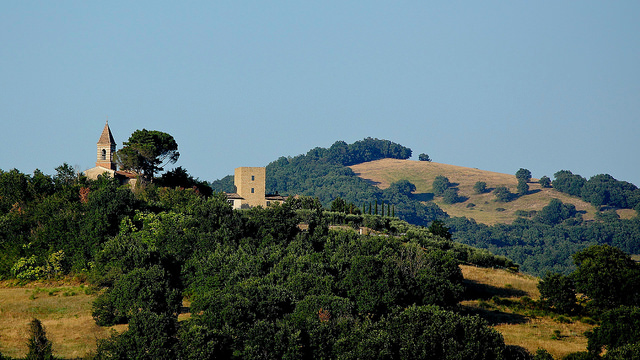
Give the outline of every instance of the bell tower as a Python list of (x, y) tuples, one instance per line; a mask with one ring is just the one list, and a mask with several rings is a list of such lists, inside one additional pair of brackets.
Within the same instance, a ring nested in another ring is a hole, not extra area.
[(114, 155), (116, 151), (116, 144), (109, 127), (107, 119), (107, 121), (100, 137), (97, 143), (97, 158), (96, 167), (101, 167), (106, 168), (112, 170), (116, 170), (116, 165), (114, 159)]

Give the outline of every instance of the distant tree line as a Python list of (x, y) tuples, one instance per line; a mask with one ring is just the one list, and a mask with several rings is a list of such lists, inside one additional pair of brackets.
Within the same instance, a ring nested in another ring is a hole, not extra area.
[(566, 274), (576, 269), (570, 258), (573, 254), (591, 245), (605, 244), (617, 247), (628, 253), (640, 253), (640, 217), (629, 219), (620, 219), (614, 212), (609, 215), (601, 215), (599, 221), (584, 222), (581, 215), (572, 204), (566, 204), (557, 199), (553, 199), (542, 210), (533, 213), (525, 212), (511, 224), (484, 225), (467, 218), (449, 218), (444, 221), (450, 227), (454, 240), (476, 247), (487, 249), (493, 253), (506, 256), (520, 264), (523, 271), (541, 276), (548, 270)]
[(632, 183), (617, 180), (610, 175), (606, 174), (595, 175), (588, 180), (567, 170), (562, 170), (555, 173), (552, 183), (553, 188), (570, 195), (577, 196), (597, 207), (604, 206), (635, 209), (640, 212), (640, 189)]

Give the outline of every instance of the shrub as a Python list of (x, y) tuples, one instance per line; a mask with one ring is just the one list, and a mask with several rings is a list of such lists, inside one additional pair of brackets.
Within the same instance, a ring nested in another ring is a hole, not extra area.
[(487, 186), (486, 182), (482, 181), (479, 181), (474, 184), (474, 190), (477, 194), (481, 194), (486, 192), (487, 191), (486, 184)]
[(433, 192), (435, 196), (440, 196), (444, 194), (445, 190), (449, 188), (451, 185), (448, 178), (444, 176), (440, 175), (437, 175), (433, 182)]
[(540, 184), (542, 188), (551, 188), (551, 181), (549, 177), (545, 176), (544, 176), (540, 178), (539, 183)]
[(448, 204), (452, 204), (456, 203), (460, 201), (460, 197), (458, 194), (458, 189), (456, 188), (449, 188), (444, 191), (443, 196), (443, 201)]
[(512, 200), (513, 199), (513, 195), (506, 186), (499, 186), (494, 189), (493, 193), (496, 197), (496, 200), (500, 202), (508, 202)]
[(421, 153), (419, 156), (419, 161), (425, 161), (430, 162), (432, 161), (428, 155), (424, 153)]

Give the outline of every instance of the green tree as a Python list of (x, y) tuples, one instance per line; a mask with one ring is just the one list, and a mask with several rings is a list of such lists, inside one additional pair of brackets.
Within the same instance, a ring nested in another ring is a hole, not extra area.
[(545, 175), (546, 176), (542, 176), (539, 180), (539, 184), (540, 184), (542, 188), (551, 188), (551, 179)]
[[(599, 360), (603, 359), (599, 356), (594, 354), (587, 351), (582, 351), (584, 352), (577, 352), (571, 353), (562, 358), (562, 360)], [(626, 358), (625, 356), (624, 360), (629, 360), (632, 358)]]
[(389, 186), (388, 191), (391, 192), (396, 192), (400, 194), (408, 196), (412, 194), (416, 190), (416, 186), (412, 183), (407, 180), (400, 180), (398, 181), (393, 183)]
[(533, 360), (554, 360), (553, 357), (547, 350), (543, 349), (538, 349), (533, 357)]
[(549, 204), (536, 214), (535, 220), (541, 223), (549, 225), (553, 225), (558, 224), (565, 220), (575, 216), (577, 213), (575, 206), (572, 204), (567, 204), (561, 203), (563, 202), (555, 198), (550, 200)]
[(493, 193), (496, 197), (496, 200), (500, 202), (508, 202), (512, 200), (513, 199), (513, 195), (506, 186), (499, 186), (494, 189)]
[(139, 359), (143, 360), (168, 359), (176, 359), (177, 331), (177, 316), (173, 314), (162, 313), (158, 314), (147, 310), (142, 310), (133, 316), (130, 322), (128, 330), (119, 334), (114, 333), (110, 338), (98, 340), (98, 346), (97, 353), (95, 358), (100, 360), (105, 359)]
[(440, 175), (439, 175), (435, 177), (435, 178), (432, 185), (434, 194), (436, 196), (442, 196), (445, 190), (449, 188), (451, 185), (448, 178), (444, 176)]
[[(606, 360), (640, 360), (640, 342), (636, 343), (628, 344), (615, 348), (607, 352), (603, 359)], [(596, 360), (596, 358), (593, 359)]]
[(522, 196), (526, 195), (529, 191), (529, 187), (526, 181), (523, 180), (519, 180), (518, 182), (517, 189), (518, 195)]
[(515, 175), (518, 180), (521, 181), (527, 182), (531, 180), (531, 173), (528, 169), (520, 168), (516, 173)]
[(187, 171), (187, 170), (181, 167), (178, 167), (163, 174), (158, 180), (158, 185), (173, 188), (179, 187), (180, 188), (193, 188), (197, 190), (197, 192), (207, 197), (212, 195), (213, 191), (211, 187), (206, 182), (192, 177)]
[(611, 309), (623, 305), (637, 306), (640, 302), (640, 266), (625, 253), (617, 248), (607, 245), (594, 245), (573, 255), (573, 260), (577, 268), (572, 275), (576, 285), (576, 290), (588, 296), (593, 306), (602, 309)]
[(575, 196), (581, 196), (582, 187), (586, 184), (586, 179), (579, 175), (575, 175), (570, 171), (566, 170), (562, 170), (554, 173), (554, 179), (552, 183), (553, 188), (559, 191)]
[(156, 313), (177, 314), (181, 305), (181, 295), (179, 289), (175, 286), (166, 271), (157, 265), (148, 269), (136, 268), (115, 281), (114, 286), (98, 297), (93, 305), (92, 314), (99, 326), (108, 326), (127, 321), (137, 314), (141, 309)]
[(543, 299), (547, 299), (550, 305), (554, 307), (559, 311), (564, 313), (568, 313), (572, 311), (576, 304), (575, 286), (573, 281), (570, 277), (557, 273), (548, 272), (539, 282), (537, 286)]
[(502, 336), (495, 330), (489, 327), (486, 322), (477, 316), (464, 316), (432, 306), (410, 306), (394, 317), (389, 322), (394, 344), (399, 354), (392, 358), (405, 359), (435, 359), (444, 360), (463, 359), (467, 360), (480, 359), (500, 359), (505, 346)]
[(421, 153), (419, 156), (419, 161), (424, 161), (431, 162), (431, 161), (430, 157), (426, 154), (425, 153)]
[(142, 129), (144, 130), (136, 130), (123, 145), (125, 146), (116, 153), (116, 159), (121, 170), (130, 170), (142, 175), (145, 180), (152, 181), (156, 173), (163, 170), (163, 166), (177, 162), (180, 155), (178, 151), (178, 144), (171, 135), (159, 131)]
[(442, 195), (443, 197), (443, 201), (448, 204), (453, 204), (459, 202), (461, 198), (458, 193), (458, 189), (456, 188), (449, 188), (444, 191)]
[(347, 205), (348, 205), (346, 201), (340, 197), (338, 197), (331, 203), (331, 207), (330, 210), (334, 212), (343, 212), (343, 213), (347, 212)]
[(640, 308), (623, 306), (606, 312), (602, 314), (600, 326), (596, 327), (593, 331), (586, 334), (588, 339), (588, 350), (593, 353), (598, 354), (605, 348), (609, 351), (622, 346), (630, 344), (638, 343), (640, 336)]
[(451, 240), (452, 236), (452, 235), (449, 228), (445, 226), (444, 222), (439, 220), (434, 220), (430, 225), (428, 228), (429, 232), (434, 235), (439, 236), (448, 240)]
[(482, 194), (486, 192), (487, 190), (486, 186), (487, 186), (486, 182), (482, 181), (477, 181), (474, 185), (474, 191), (478, 194)]
[(51, 341), (47, 339), (45, 329), (40, 321), (40, 320), (34, 318), (29, 325), (29, 336), (27, 345), (28, 351), (26, 358), (28, 360), (39, 360), (54, 359), (52, 352), (52, 345)]

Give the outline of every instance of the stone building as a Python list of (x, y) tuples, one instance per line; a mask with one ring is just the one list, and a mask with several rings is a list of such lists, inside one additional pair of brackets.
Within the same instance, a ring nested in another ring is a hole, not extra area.
[(97, 143), (97, 157), (96, 166), (83, 172), (88, 179), (96, 180), (99, 175), (107, 173), (106, 174), (119, 180), (121, 184), (127, 184), (134, 186), (137, 181), (137, 175), (128, 171), (118, 171), (114, 156), (116, 151), (116, 144), (107, 121), (103, 130)]
[(280, 203), (284, 202), (285, 198), (278, 194), (266, 194), (266, 168), (262, 167), (240, 167), (235, 169), (234, 176), (234, 184), (236, 188), (236, 193), (227, 193), (227, 200), (232, 204), (234, 209), (249, 208), (259, 206), (266, 207), (276, 202)]

